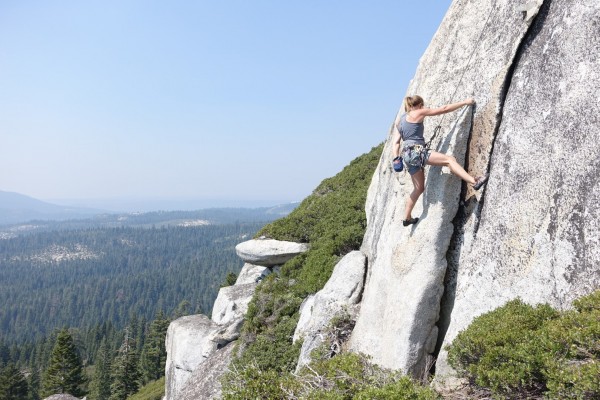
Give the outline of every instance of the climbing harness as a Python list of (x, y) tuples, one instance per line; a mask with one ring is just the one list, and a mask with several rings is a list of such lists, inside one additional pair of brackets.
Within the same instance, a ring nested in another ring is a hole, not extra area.
[(403, 147), (403, 155), (404, 161), (407, 165), (407, 167), (423, 167), (425, 163), (425, 156), (428, 149), (421, 145), (415, 145), (411, 146)]

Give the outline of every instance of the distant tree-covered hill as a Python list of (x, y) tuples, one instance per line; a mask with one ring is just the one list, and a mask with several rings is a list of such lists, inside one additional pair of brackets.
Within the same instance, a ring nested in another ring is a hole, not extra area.
[[(219, 224), (192, 223), (148, 228), (124, 227), (42, 231), (0, 240), (0, 338), (8, 342), (17, 342), (43, 336), (60, 327), (86, 327), (109, 321), (122, 328), (132, 315), (136, 314), (151, 320), (159, 310), (169, 313), (183, 301), (189, 303), (190, 311), (210, 312), (220, 284), (228, 272), (239, 272), (243, 263), (235, 254), (235, 245), (251, 237), (266, 222), (250, 222)], [(148, 223), (152, 222), (152, 216), (147, 216)]]

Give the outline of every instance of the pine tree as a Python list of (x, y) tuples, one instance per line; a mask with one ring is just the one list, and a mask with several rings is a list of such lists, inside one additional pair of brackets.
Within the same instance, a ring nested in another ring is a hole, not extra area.
[(165, 337), (170, 322), (161, 310), (156, 317), (151, 323), (142, 354), (141, 361), (141, 368), (143, 377), (145, 382), (156, 380), (164, 376), (167, 352), (166, 354)]
[(50, 359), (48, 368), (43, 376), (42, 387), (42, 394), (44, 397), (56, 394), (67, 393), (80, 398), (84, 394), (80, 387), (85, 381), (83, 375), (82, 362), (74, 343), (73, 339), (68, 330), (64, 329), (58, 334)]
[(29, 392), (27, 382), (25, 377), (17, 367), (13, 363), (9, 363), (4, 368), (0, 369), (0, 399), (5, 400), (26, 400)]
[(139, 360), (136, 349), (135, 341), (131, 336), (130, 330), (126, 328), (125, 337), (119, 351), (119, 353), (115, 359), (112, 366), (113, 374), (113, 382), (111, 386), (111, 393), (110, 400), (124, 400), (130, 395), (136, 393), (139, 387), (140, 374), (138, 366)]
[(29, 390), (29, 395), (28, 400), (39, 400), (40, 398), (39, 394), (40, 386), (40, 375), (38, 367), (34, 366), (31, 371), (31, 373), (28, 378)]
[(182, 300), (174, 311), (174, 317), (175, 319), (179, 318), (183, 316), (186, 316), (190, 314), (190, 309), (191, 305), (189, 301), (185, 300)]
[(105, 339), (102, 339), (100, 346), (96, 354), (95, 361), (96, 359), (95, 365), (93, 381), (90, 384), (91, 392), (89, 397), (93, 400), (107, 400), (110, 398), (111, 390), (111, 365), (112, 359), (110, 349), (109, 349)]

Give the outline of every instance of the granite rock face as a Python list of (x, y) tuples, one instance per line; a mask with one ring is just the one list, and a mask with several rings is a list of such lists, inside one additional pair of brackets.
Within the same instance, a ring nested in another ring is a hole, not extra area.
[(237, 279), (235, 283), (237, 285), (253, 283), (259, 282), (261, 280), (272, 272), (272, 269), (264, 266), (256, 265), (248, 263), (245, 263), (242, 269), (239, 274)]
[[(369, 267), (361, 309), (350, 343), (353, 350), (369, 354), (377, 364), (418, 376), (422, 374), (435, 352), (440, 326), (440, 310), (450, 244), (457, 242), (457, 235), (466, 243), (482, 223), (482, 194), (489, 194), (497, 184), (497, 170), (492, 170), (489, 187), (481, 192), (474, 192), (443, 168), (430, 166), (426, 170), (426, 190), (412, 214), (421, 218), (417, 225), (405, 228), (401, 223), (405, 200), (413, 188), (408, 174), (396, 174), (390, 169), (392, 141), (388, 139), (381, 159), (370, 186), (366, 205), (368, 225), (362, 248), (368, 259)], [(506, 114), (503, 107), (507, 89), (512, 86), (512, 70), (519, 61), (519, 49), (529, 37), (530, 28), (539, 9), (540, 0), (523, 12), (518, 8), (526, 3), (506, 0), (486, 0), (482, 1), (454, 1), (423, 57), (408, 90), (409, 94), (420, 94), (428, 106), (433, 107), (473, 97), (478, 101), (475, 107), (428, 119), (425, 126), (425, 138), (431, 137), (436, 124), (440, 124), (442, 134), (434, 141), (432, 149), (455, 156), (473, 176), (480, 176), (488, 171), (497, 131)], [(531, 202), (526, 207), (546, 208), (547, 200), (535, 195), (543, 204)], [(514, 114), (527, 126), (528, 120), (523, 120), (523, 109)], [(512, 208), (505, 208), (497, 214), (503, 215), (512, 212)], [(497, 233), (490, 232), (490, 241), (495, 240)], [(497, 222), (505, 218), (495, 215)]]
[(241, 243), (236, 246), (236, 250), (237, 254), (244, 262), (267, 267), (272, 266), (280, 265), (286, 262), (292, 258), (308, 250), (307, 244), (284, 241), (280, 241), (272, 239), (255, 239)]
[[(474, 97), (478, 103), (473, 108), (427, 119), (425, 137), (430, 138), (437, 123), (444, 134), (434, 142), (433, 149), (455, 156), (474, 177), (490, 172), (489, 184), (477, 193), (438, 167), (426, 168), (426, 190), (412, 214), (421, 218), (417, 225), (405, 228), (401, 225), (405, 200), (413, 187), (408, 175), (394, 173), (390, 167), (392, 141), (388, 140), (369, 189), (366, 207), (368, 225), (361, 250), (367, 255), (369, 268), (360, 313), (350, 343), (353, 350), (369, 354), (377, 364), (420, 376), (444, 344), (448, 344), (473, 318), (518, 296), (530, 303), (547, 302), (562, 309), (570, 306), (573, 299), (600, 287), (600, 235), (599, 142), (600, 136), (600, 64), (598, 59), (600, 15), (600, 3), (594, 0), (574, 1), (454, 1), (421, 61), (408, 92), (421, 95), (430, 107)], [(440, 351), (436, 372), (439, 378), (453, 374)]]
[(56, 394), (43, 399), (46, 400), (78, 400), (80, 399), (69, 394)]
[(333, 318), (346, 314), (351, 318), (355, 317), (356, 308), (354, 306), (360, 301), (366, 269), (366, 257), (359, 251), (352, 251), (342, 258), (335, 267), (332, 275), (322, 290), (307, 298), (302, 305), (300, 319), (294, 334), (294, 341), (302, 338), (304, 339), (297, 367), (297, 371), (310, 362), (310, 353), (322, 343), (322, 333), (329, 325)]
[(182, 317), (174, 321), (170, 324), (167, 332), (166, 341), (167, 356), (166, 365), (166, 382), (165, 395), (166, 399), (177, 399), (178, 394), (195, 369), (217, 350), (217, 344), (211, 341), (209, 337), (217, 328), (217, 325), (206, 316), (200, 314)]
[(205, 400), (221, 398), (221, 387), (220, 378), (228, 370), (228, 366), (231, 360), (234, 344), (231, 343), (216, 352), (196, 369), (191, 375), (186, 384), (177, 397), (178, 400)]
[(248, 305), (251, 299), (257, 284), (255, 283), (250, 283), (246, 284), (237, 284), (230, 286), (221, 288), (213, 306), (212, 319), (214, 322), (221, 325), (230, 323), (234, 320), (242, 318), (247, 311)]
[[(491, 159), (491, 178), (485, 193), (485, 201), (478, 224), (465, 223), (462, 234), (456, 237), (449, 255), (450, 265), (444, 307), (444, 323), (441, 327), (447, 330), (443, 345), (449, 344), (476, 316), (493, 309), (516, 297), (532, 304), (548, 303), (559, 309), (569, 308), (573, 300), (600, 287), (600, 102), (600, 2), (593, 0), (575, 1), (546, 1), (526, 38), (512, 74)], [(437, 379), (453, 374), (446, 361), (446, 353), (442, 350), (438, 360)]]

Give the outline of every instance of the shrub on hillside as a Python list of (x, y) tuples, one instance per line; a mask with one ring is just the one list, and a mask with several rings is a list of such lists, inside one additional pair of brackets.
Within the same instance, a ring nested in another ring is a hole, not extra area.
[(352, 399), (369, 400), (377, 399), (420, 400), (432, 400), (441, 398), (436, 392), (413, 381), (409, 378), (398, 373), (383, 369), (370, 363), (366, 356), (350, 353), (344, 353), (329, 359), (315, 361), (305, 368), (299, 374), (283, 373), (277, 373), (272, 370), (263, 370), (255, 364), (249, 364), (240, 369), (236, 368), (226, 375), (223, 381), (223, 399), (271, 399), (348, 400)]
[(366, 356), (353, 353), (343, 353), (329, 359), (318, 360), (311, 363), (309, 368), (304, 368), (297, 378), (300, 383), (300, 389), (294, 393), (295, 398), (320, 399), (407, 399), (422, 400), (436, 399), (440, 398), (432, 389), (425, 387), (407, 377), (395, 372), (381, 368), (371, 363)]
[(577, 399), (600, 398), (600, 290), (575, 302), (573, 310), (561, 313), (546, 305), (530, 306), (519, 300), (514, 300), (495, 310), (476, 318), (468, 328), (460, 333), (448, 348), (448, 357), (451, 365), (470, 379), (477, 386), (489, 389), (497, 395), (509, 398), (523, 398), (529, 396), (545, 394), (551, 398), (572, 398)]

